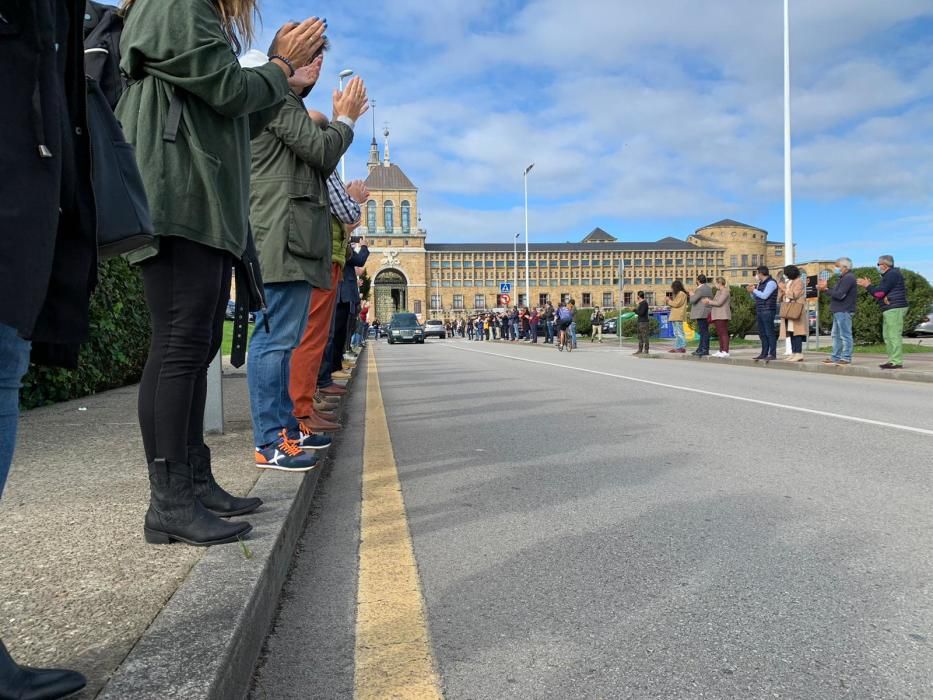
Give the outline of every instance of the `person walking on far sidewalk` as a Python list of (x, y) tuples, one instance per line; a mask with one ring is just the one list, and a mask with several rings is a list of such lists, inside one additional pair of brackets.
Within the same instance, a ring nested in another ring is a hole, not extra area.
[(596, 306), (591, 316), (591, 342), (603, 342), (602, 331), (605, 318), (599, 306)]
[(715, 279), (716, 291), (715, 295), (704, 299), (704, 305), (708, 306), (713, 323), (716, 329), (719, 343), (719, 351), (712, 357), (723, 358), (730, 358), (730, 345), (729, 322), (732, 317), (730, 288), (725, 278), (719, 277)]
[(758, 285), (748, 285), (748, 292), (754, 297), (756, 304), (756, 314), (759, 336), (761, 343), (761, 353), (753, 360), (769, 362), (776, 359), (776, 335), (774, 323), (777, 312), (778, 285), (770, 274), (768, 267), (761, 265), (756, 270)]
[(883, 336), (889, 361), (879, 366), (883, 369), (897, 370), (903, 368), (903, 332), (904, 320), (909, 306), (905, 281), (900, 269), (894, 267), (894, 258), (888, 254), (878, 258), (877, 266), (882, 278), (880, 285), (872, 285), (869, 278), (860, 278), (857, 283), (867, 290), (877, 301), (882, 311), (883, 323)]
[(684, 324), (686, 317), (686, 310), (689, 297), (681, 280), (674, 280), (671, 288), (671, 292), (667, 292), (667, 302), (670, 309), (670, 322), (672, 326), (675, 338), (673, 348), (667, 351), (673, 353), (686, 353), (686, 342), (684, 328)]
[(824, 364), (840, 365), (844, 366), (852, 363), (852, 357), (854, 341), (853, 336), (853, 320), (856, 309), (858, 286), (855, 276), (852, 272), (853, 264), (850, 258), (844, 257), (836, 261), (836, 274), (839, 278), (834, 287), (829, 289), (827, 280), (821, 279), (818, 284), (819, 291), (830, 295), (830, 309), (833, 318), (832, 333), (832, 356), (824, 360)]
[[(791, 337), (791, 344), (792, 353), (787, 362), (804, 362), (803, 345), (809, 331), (809, 324), (806, 300), (806, 287), (799, 268), (794, 265), (789, 265), (783, 269), (786, 281), (778, 284), (782, 300), (781, 339)], [(795, 309), (798, 304), (800, 308), (798, 313), (789, 315), (786, 310)]]
[(714, 295), (705, 275), (699, 274), (697, 278), (697, 286), (690, 298), (691, 307), (690, 312), (690, 317), (697, 325), (699, 336), (698, 348), (692, 355), (699, 357), (709, 356), (710, 333), (709, 326), (709, 308), (703, 302)]
[[(633, 354), (640, 355), (649, 353), (650, 333), (649, 306), (646, 300), (646, 295), (644, 291), (637, 292), (638, 303), (635, 310), (637, 318), (637, 328), (639, 343), (638, 350)], [(617, 331), (621, 336), (621, 327)]]

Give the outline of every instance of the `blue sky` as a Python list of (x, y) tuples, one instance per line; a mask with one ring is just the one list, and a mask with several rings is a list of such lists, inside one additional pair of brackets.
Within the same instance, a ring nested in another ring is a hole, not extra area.
[[(683, 238), (697, 228), (728, 216), (768, 230), (774, 239), (783, 239), (782, 0), (408, 0), (296, 3), (263, 1), (263, 48), (281, 22), (311, 14), (328, 17), (333, 48), (326, 59), (322, 82), (307, 101), (327, 113), (338, 71), (349, 67), (365, 78), (375, 104), (376, 131), (389, 123), (391, 156), (419, 187), (423, 221), (431, 242), (508, 242), (523, 226), (521, 171), (532, 160), (530, 229), (533, 241), (576, 241), (597, 225), (623, 240), (651, 240), (670, 235)], [(795, 235), (800, 260), (848, 255), (861, 264), (873, 264), (879, 253), (892, 253), (900, 264), (933, 276), (933, 5), (927, 0), (792, 0)], [(372, 128), (371, 115), (364, 116), (348, 159), (348, 177), (363, 177)]]

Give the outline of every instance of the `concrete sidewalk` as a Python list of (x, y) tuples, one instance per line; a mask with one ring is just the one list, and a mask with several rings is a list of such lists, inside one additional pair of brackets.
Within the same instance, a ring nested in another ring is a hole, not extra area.
[[(20, 425), (18, 447), (0, 510), (0, 587), (3, 591), (1, 636), (18, 662), (36, 666), (57, 666), (78, 669), (88, 677), (88, 686), (79, 698), (94, 698), (137, 645), (131, 659), (137, 671), (151, 672), (140, 653), (147, 630), (174, 595), (205, 558), (228, 559), (227, 568), (242, 561), (249, 570), (236, 575), (262, 590), (271, 617), (286, 570), (295, 538), (303, 525), (319, 469), (308, 472), (306, 479), (288, 474), (262, 474), (255, 468), (245, 371), (225, 372), (223, 383), (227, 433), (208, 437), (218, 481), (234, 494), (243, 495), (253, 491), (267, 503), (249, 519), (255, 526), (246, 542), (249, 552), (236, 544), (206, 549), (182, 545), (152, 546), (143, 541), (142, 522), (148, 503), (148, 477), (136, 415), (137, 387), (128, 387), (24, 413)], [(259, 622), (240, 608), (247, 600), (223, 588), (238, 581), (211, 579), (198, 592), (206, 600), (230, 601), (227, 609), (211, 611), (230, 627)], [(211, 679), (187, 678), (201, 684), (204, 692), (171, 693), (154, 682), (131, 697), (219, 697)], [(183, 628), (172, 642), (174, 653), (196, 654), (200, 637), (212, 636), (212, 630)], [(190, 620), (178, 619), (178, 626), (192, 625)], [(112, 697), (128, 697), (125, 689)], [(258, 630), (260, 645), (266, 630)], [(252, 674), (252, 659), (245, 678)], [(164, 667), (165, 659), (152, 659)]]

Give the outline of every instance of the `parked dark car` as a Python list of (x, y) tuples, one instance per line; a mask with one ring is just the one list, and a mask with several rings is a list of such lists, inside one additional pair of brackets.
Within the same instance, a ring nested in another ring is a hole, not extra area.
[(606, 319), (603, 324), (602, 329), (603, 333), (609, 335), (616, 335), (617, 329), (617, 324), (618, 320), (615, 316)]
[(418, 321), (417, 316), (413, 313), (404, 312), (397, 313), (392, 317), (388, 334), (388, 343), (393, 344), (397, 342), (402, 343), (414, 343), (423, 344), (425, 339), (424, 333), (424, 329)]

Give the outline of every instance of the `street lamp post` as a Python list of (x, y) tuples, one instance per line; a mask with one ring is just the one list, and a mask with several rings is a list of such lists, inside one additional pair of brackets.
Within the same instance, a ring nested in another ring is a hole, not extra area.
[[(785, 207), (784, 216), (785, 220), (784, 255), (785, 265), (792, 265), (795, 258), (793, 236), (793, 207), (792, 174), (791, 121), (791, 89), (790, 66), (790, 29), (789, 0), (784, 0), (784, 191)], [(791, 353), (791, 340), (789, 334), (787, 340), (787, 353)]]
[(514, 286), (515, 294), (518, 294), (519, 279), (518, 278), (518, 265), (517, 242), (521, 234), (517, 232), (513, 239), (513, 249), (514, 265), (515, 269), (514, 274)]
[(528, 175), (534, 166), (534, 162), (525, 168), (523, 172), (524, 196), (524, 212), (525, 234), (525, 256), (526, 260), (525, 273), (526, 303), (527, 307), (530, 303), (530, 285), (529, 262), (529, 239), (528, 216)]
[[(354, 71), (350, 69), (345, 69), (338, 74), (338, 83), (340, 92), (343, 92), (343, 80), (350, 77), (354, 74)], [(345, 164), (345, 155), (341, 157), (341, 178), (345, 184), (346, 183)]]

